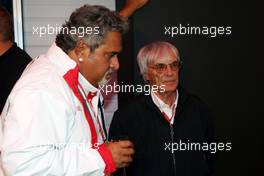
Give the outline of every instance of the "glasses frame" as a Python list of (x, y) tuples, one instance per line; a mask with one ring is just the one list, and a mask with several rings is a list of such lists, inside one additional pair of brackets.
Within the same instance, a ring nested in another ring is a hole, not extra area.
[[(173, 61), (172, 63), (168, 64), (159, 63), (152, 66), (148, 66), (148, 68), (152, 68), (153, 69), (159, 73), (162, 73), (166, 71), (169, 65), (170, 67), (170, 69), (174, 71), (176, 71), (180, 69), (182, 67), (183, 63), (182, 61)], [(174, 64), (177, 63), (177, 64), (174, 68), (173, 64)]]

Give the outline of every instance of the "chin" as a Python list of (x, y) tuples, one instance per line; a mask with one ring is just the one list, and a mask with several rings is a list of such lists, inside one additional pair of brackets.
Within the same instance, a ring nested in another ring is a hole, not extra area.
[(176, 88), (173, 88), (169, 89), (171, 88), (166, 89), (165, 87), (165, 92), (175, 92), (176, 90)]
[(106, 79), (108, 78), (104, 77), (98, 82), (98, 86), (100, 87), (104, 87), (111, 79)]
[(106, 85), (112, 78), (112, 73), (109, 71), (108, 70), (98, 83), (99, 86), (102, 87)]

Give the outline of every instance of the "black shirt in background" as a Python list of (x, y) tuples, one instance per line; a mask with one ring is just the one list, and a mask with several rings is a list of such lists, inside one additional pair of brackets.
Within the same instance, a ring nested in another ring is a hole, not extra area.
[(14, 43), (12, 47), (6, 51), (3, 55), (0, 56), (0, 113), (1, 113), (7, 98), (16, 82), (18, 80), (28, 63), (32, 60), (30, 56), (23, 50), (18, 47), (16, 43)]

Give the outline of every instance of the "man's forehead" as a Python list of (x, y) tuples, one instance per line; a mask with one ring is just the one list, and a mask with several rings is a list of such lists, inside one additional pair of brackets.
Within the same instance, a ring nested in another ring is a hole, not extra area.
[(177, 56), (168, 56), (164, 57), (159, 57), (153, 60), (153, 63), (165, 63), (166, 64), (171, 63), (175, 61), (177, 61)]
[(121, 52), (122, 50), (122, 45), (118, 46), (120, 45), (111, 45), (108, 43), (104, 43), (102, 44), (97, 48), (96, 49), (97, 52), (101, 52), (109, 54), (117, 54)]
[(104, 41), (99, 48), (101, 48), (105, 50), (105, 51), (110, 53), (114, 52), (118, 52), (118, 53), (122, 51), (122, 35), (120, 33), (116, 32), (108, 32)]
[(118, 54), (119, 53), (122, 51), (122, 46), (120, 47), (115, 47), (111, 46), (113, 47), (106, 47), (104, 48), (106, 53)]

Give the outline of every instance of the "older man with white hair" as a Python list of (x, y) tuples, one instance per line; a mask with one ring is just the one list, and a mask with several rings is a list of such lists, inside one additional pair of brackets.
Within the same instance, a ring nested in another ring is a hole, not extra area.
[[(214, 137), (213, 128), (210, 115), (206, 106), (199, 98), (188, 93), (179, 85), (180, 79), (180, 72), (182, 64), (178, 49), (170, 43), (162, 41), (158, 41), (149, 44), (140, 49), (137, 60), (142, 75), (146, 83), (152, 87), (151, 95), (144, 95), (136, 99), (125, 107), (117, 110), (114, 115), (110, 128), (109, 136), (113, 139), (125, 138), (130, 140), (134, 143), (135, 149), (135, 154), (133, 163), (125, 169), (127, 176), (141, 175), (148, 176), (159, 176), (163, 175), (170, 176), (205, 176), (212, 175), (213, 171), (214, 155), (210, 151), (194, 150), (189, 147), (191, 143), (200, 144), (209, 144), (214, 141)], [(125, 170), (118, 170), (115, 175), (122, 175)], [(180, 148), (185, 146), (185, 149)]]

